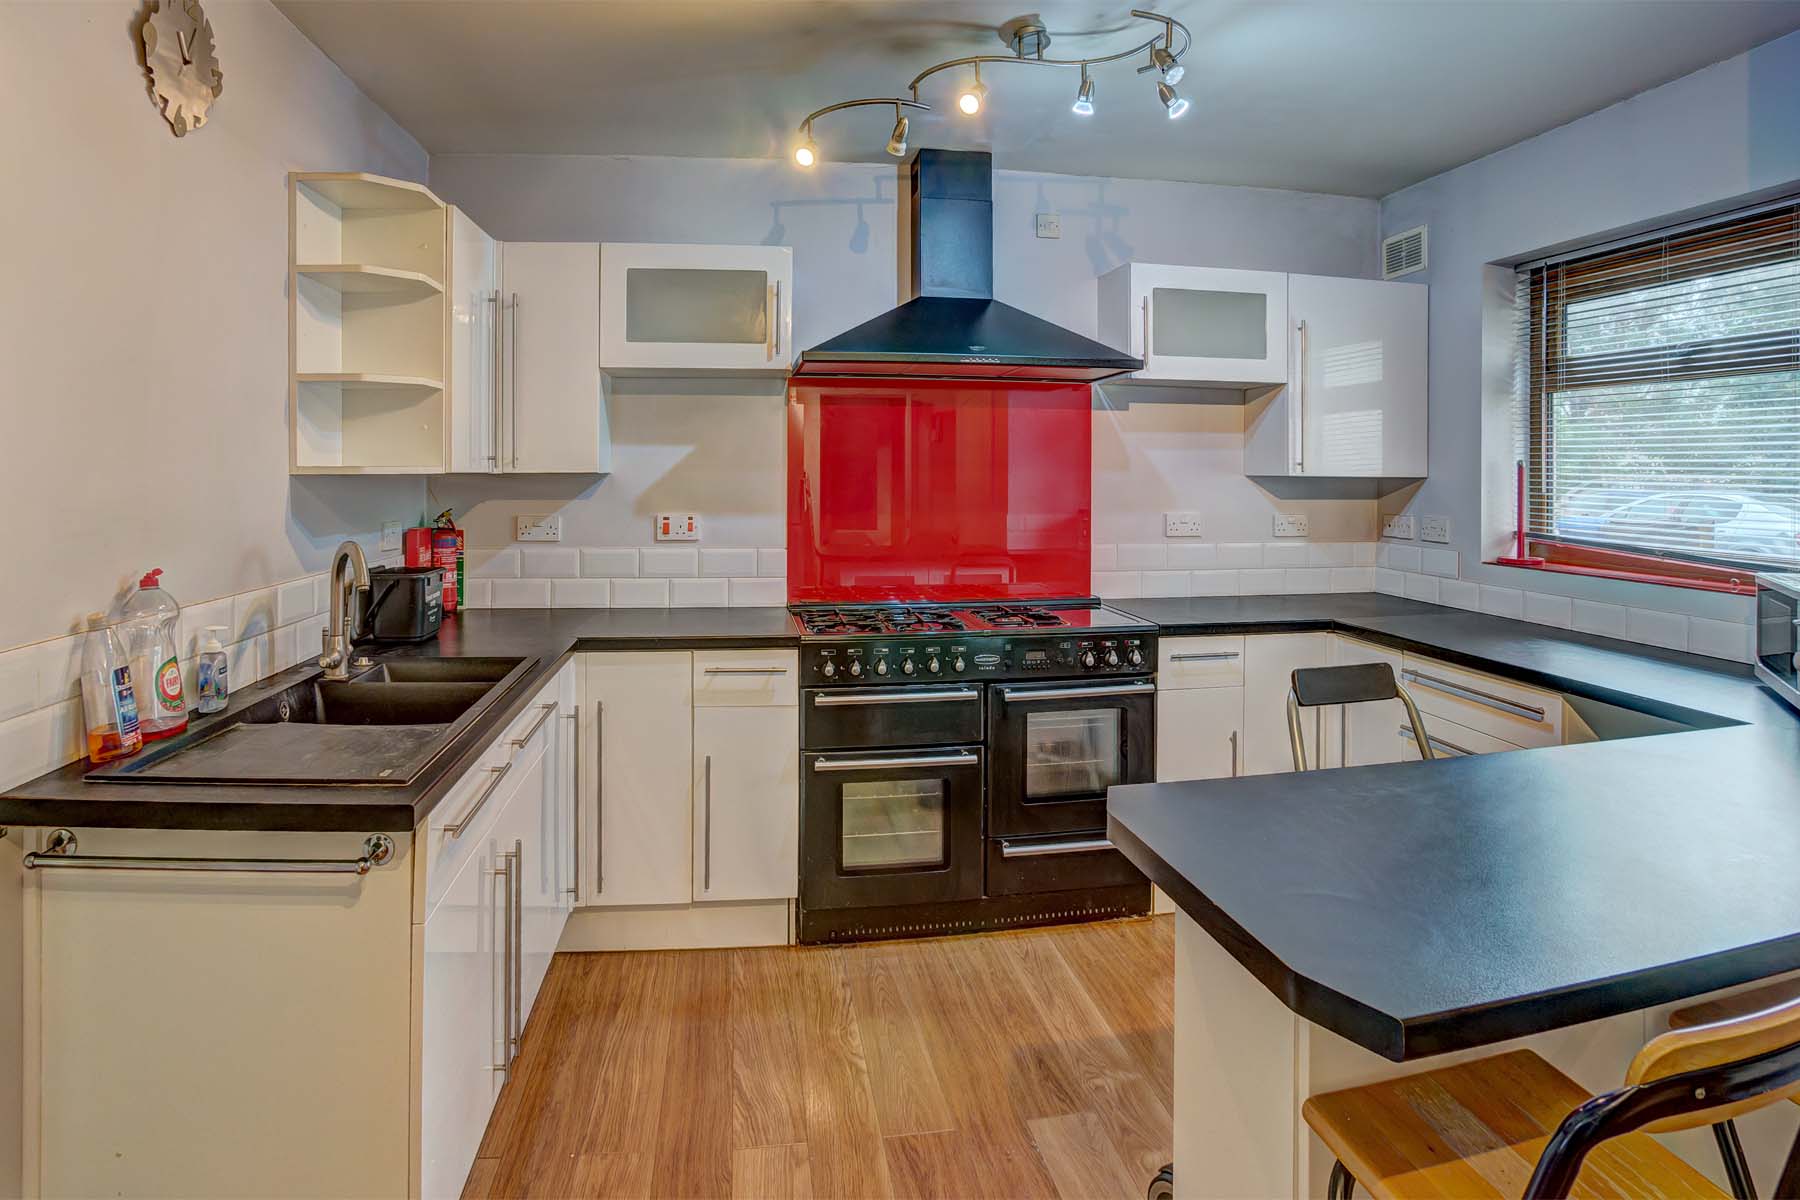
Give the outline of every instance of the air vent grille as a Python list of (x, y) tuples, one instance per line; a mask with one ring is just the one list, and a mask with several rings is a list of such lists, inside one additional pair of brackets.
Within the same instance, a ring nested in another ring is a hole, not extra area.
[(1382, 247), (1383, 279), (1389, 279), (1423, 270), (1427, 264), (1427, 231), (1424, 225), (1391, 236), (1383, 240)]

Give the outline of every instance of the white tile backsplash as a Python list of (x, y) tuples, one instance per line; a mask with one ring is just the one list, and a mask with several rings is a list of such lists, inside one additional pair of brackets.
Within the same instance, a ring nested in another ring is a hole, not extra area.
[(672, 607), (726, 607), (729, 600), (729, 581), (725, 579), (699, 578), (675, 578), (670, 581), (670, 603)]
[(316, 604), (317, 590), (311, 578), (304, 578), (279, 586), (276, 590), (276, 622), (278, 626), (290, 625), (318, 611)]
[(1631, 640), (1672, 649), (1688, 649), (1688, 619), (1680, 614), (1629, 608), (1626, 614), (1626, 637)]
[(551, 581), (551, 606), (557, 608), (603, 608), (608, 606), (611, 581), (607, 579), (582, 578), (578, 579), (556, 579)]
[(519, 548), (520, 565), (519, 576), (529, 579), (571, 579), (580, 576), (579, 552), (576, 548), (556, 546), (528, 546)]
[(737, 578), (730, 580), (729, 603), (734, 607), (757, 606), (783, 606), (787, 603), (786, 590), (786, 580), (782, 578)]
[(1400, 596), (1405, 594), (1405, 581), (1407, 577), (1404, 573), (1385, 567), (1376, 567), (1375, 572), (1375, 590), (1379, 593)]
[(670, 603), (669, 581), (665, 579), (617, 579), (611, 582), (611, 608), (657, 608), (668, 607)]
[(1380, 547), (1374, 543), (1352, 543), (1352, 556), (1354, 565), (1361, 566), (1372, 566), (1377, 565), (1377, 556)]
[(1408, 573), (1405, 577), (1405, 588), (1404, 593), (1407, 598), (1433, 603), (1439, 602), (1439, 588), (1440, 580), (1434, 576)]
[(1163, 596), (1185, 597), (1191, 594), (1190, 572), (1179, 570), (1157, 570), (1142, 572), (1140, 580), (1141, 593), (1146, 596), (1157, 597)]
[(1332, 567), (1329, 572), (1330, 580), (1330, 591), (1335, 592), (1371, 592), (1375, 590), (1375, 568), (1371, 566)]
[(277, 626), (276, 613), (276, 597), (273, 589), (263, 589), (258, 591), (241, 593), (233, 597), (230, 624), (230, 641), (237, 642), (267, 634)]
[(486, 609), (492, 607), (491, 592), (492, 580), (468, 578), (465, 582), (461, 599), (462, 607), (470, 609)]
[(1307, 548), (1308, 564), (1312, 566), (1339, 567), (1347, 567), (1353, 565), (1354, 543), (1308, 543)]
[(1422, 569), (1425, 573), (1446, 578), (1456, 578), (1458, 574), (1458, 556), (1456, 552), (1437, 548), (1421, 548)]
[(491, 608), (550, 608), (550, 579), (496, 579), (491, 582)]
[(518, 547), (491, 549), (466, 547), (464, 554), (464, 567), (467, 578), (518, 578), (520, 574), (520, 559)]
[(1091, 570), (1095, 572), (1109, 572), (1117, 570), (1117, 545), (1110, 543), (1096, 543), (1091, 546)]
[(638, 575), (638, 551), (634, 548), (582, 548), (580, 552), (580, 568), (582, 576), (593, 578), (630, 578)]
[(697, 548), (677, 547), (642, 548), (639, 553), (641, 574), (648, 578), (689, 578), (699, 576), (699, 554)]
[(1210, 570), (1219, 566), (1218, 546), (1212, 543), (1192, 542), (1171, 542), (1167, 548), (1167, 566), (1172, 569), (1191, 570)]
[(1280, 569), (1259, 569), (1242, 570), (1238, 572), (1240, 593), (1244, 595), (1276, 595), (1285, 593), (1286, 577), (1287, 572)]
[(758, 573), (756, 549), (740, 549), (723, 548), (719, 549), (701, 549), (701, 575), (709, 577), (752, 577)]
[(1111, 572), (1093, 572), (1092, 585), (1098, 597), (1112, 599), (1135, 598), (1143, 595), (1140, 574), (1136, 572), (1109, 571)]
[(1325, 593), (1330, 591), (1332, 572), (1330, 568), (1322, 567), (1288, 569), (1285, 573), (1284, 591), (1293, 594)]
[(1622, 606), (1577, 599), (1573, 603), (1573, 620), (1572, 627), (1578, 631), (1619, 638), (1626, 637), (1627, 609)]
[(1116, 568), (1121, 571), (1160, 569), (1166, 565), (1166, 551), (1163, 543), (1129, 544), (1118, 544), (1116, 556)]
[(1699, 617), (1688, 617), (1687, 649), (1694, 653), (1741, 662), (1751, 661), (1753, 654), (1752, 638), (1754, 626)]
[(1263, 566), (1263, 546), (1259, 543), (1221, 543), (1218, 548), (1218, 565), (1222, 568), (1234, 569), (1255, 568)]
[(767, 578), (785, 578), (787, 574), (787, 559), (785, 549), (760, 549), (758, 553), (758, 575)]
[(19, 717), (38, 708), (38, 665), (34, 654), (10, 654), (0, 657), (0, 722)]
[(1418, 572), (1422, 570), (1421, 550), (1415, 546), (1388, 545), (1387, 550), (1387, 565), (1393, 569), (1406, 572)]
[(1308, 545), (1302, 541), (1291, 543), (1268, 543), (1263, 546), (1262, 558), (1264, 568), (1288, 568), (1303, 567), (1309, 562)]
[(1526, 592), (1524, 596), (1523, 616), (1526, 621), (1563, 628), (1573, 628), (1573, 615), (1572, 600), (1568, 597)]
[(1523, 592), (1518, 589), (1488, 585), (1480, 585), (1480, 607), (1483, 612), (1500, 617), (1519, 619), (1523, 617)]
[(1477, 584), (1456, 579), (1440, 579), (1438, 587), (1439, 595), (1439, 603), (1469, 610), (1479, 610), (1480, 590)]
[(1237, 595), (1240, 591), (1240, 572), (1232, 570), (1207, 570), (1190, 572), (1190, 595), (1197, 596)]

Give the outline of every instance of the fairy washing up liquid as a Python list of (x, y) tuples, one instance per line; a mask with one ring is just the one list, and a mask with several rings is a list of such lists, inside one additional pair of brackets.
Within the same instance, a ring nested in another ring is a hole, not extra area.
[(118, 629), (128, 660), (135, 693), (139, 730), (145, 740), (180, 734), (187, 726), (189, 717), (178, 656), (180, 607), (159, 584), (161, 568), (149, 571), (140, 579), (138, 589), (125, 601)]

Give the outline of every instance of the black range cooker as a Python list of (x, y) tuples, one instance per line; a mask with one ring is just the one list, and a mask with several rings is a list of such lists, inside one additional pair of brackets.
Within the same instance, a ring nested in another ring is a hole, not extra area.
[(1092, 601), (1057, 604), (800, 607), (802, 810), (799, 937), (805, 942), (936, 934), (1148, 912), (1150, 885), (1105, 838), (1105, 792), (1110, 785), (1153, 779), (1155, 626)]

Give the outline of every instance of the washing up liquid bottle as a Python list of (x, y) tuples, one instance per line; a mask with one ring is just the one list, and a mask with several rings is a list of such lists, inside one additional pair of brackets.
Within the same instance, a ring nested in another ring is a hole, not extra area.
[(186, 729), (189, 717), (177, 651), (180, 607), (159, 584), (161, 569), (153, 569), (141, 578), (138, 589), (124, 603), (119, 629), (137, 693), (139, 729), (146, 740), (172, 736)]
[(134, 691), (129, 667), (121, 643), (102, 612), (88, 614), (81, 669), (81, 687), (89, 760), (100, 763), (135, 754), (142, 746)]
[(216, 713), (227, 708), (229, 692), (227, 655), (222, 645), (222, 638), (228, 629), (223, 626), (208, 626), (204, 631), (198, 662), (196, 686), (196, 711), (202, 714)]

